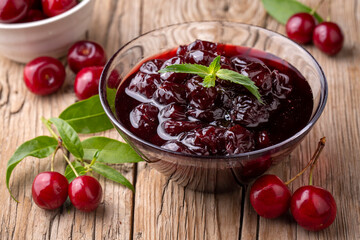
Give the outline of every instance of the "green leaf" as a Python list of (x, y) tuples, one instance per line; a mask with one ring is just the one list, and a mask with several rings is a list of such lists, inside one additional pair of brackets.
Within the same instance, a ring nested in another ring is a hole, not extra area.
[(213, 74), (215, 74), (221, 67), (220, 63), (221, 57), (222, 56), (217, 56), (217, 57), (213, 59), (213, 60), (209, 66), (208, 68), (210, 73)]
[(97, 158), (97, 161), (102, 162), (114, 164), (129, 163), (134, 163), (142, 161), (142, 159), (128, 144), (112, 139), (104, 137), (92, 137), (82, 141), (82, 145), (84, 150), (84, 159), (91, 160), (96, 152), (99, 151)]
[(185, 73), (194, 74), (198, 75), (203, 78), (210, 73), (209, 70), (209, 68), (203, 65), (195, 64), (172, 64), (174, 65), (170, 65), (158, 71), (160, 73), (170, 72), (181, 73)]
[(71, 105), (62, 112), (59, 117), (69, 123), (73, 127), (76, 132), (84, 134), (99, 132), (114, 128), (110, 121), (103, 109), (100, 102), (99, 95), (96, 95), (88, 99), (75, 103)]
[(234, 83), (240, 84), (244, 86), (246, 88), (257, 98), (259, 102), (263, 103), (261, 99), (261, 96), (258, 90), (258, 88), (252, 80), (248, 77), (237, 72), (231, 70), (225, 69), (220, 69), (216, 74), (217, 77), (221, 79), (230, 81)]
[(204, 87), (214, 87), (215, 85), (216, 77), (213, 75), (208, 75), (206, 76), (205, 77), (203, 81), (202, 84)]
[(6, 177), (6, 185), (12, 198), (17, 201), (11, 193), (9, 186), (9, 181), (13, 170), (16, 166), (18, 164), (27, 156), (31, 156), (39, 158), (43, 158), (47, 157), (52, 154), (55, 150), (58, 144), (57, 140), (51, 137), (47, 136), (39, 136), (20, 145), (10, 159), (7, 164)]
[[(109, 88), (106, 89), (106, 94), (107, 102), (108, 102), (110, 107), (113, 112), (115, 112), (116, 111), (115, 106), (115, 101), (116, 97), (117, 89)], [(110, 124), (112, 123), (109, 120)]]
[[(309, 13), (313, 10), (312, 9), (299, 2), (295, 0), (262, 0), (264, 7), (269, 14), (278, 21), (283, 24), (286, 24), (287, 20), (293, 15), (300, 12), (305, 12)], [(323, 20), (318, 13), (314, 13), (314, 16), (320, 24)]]
[(97, 162), (95, 162), (92, 166), (91, 168), (96, 172), (105, 177), (111, 180), (121, 184), (127, 187), (133, 191), (134, 191), (134, 188), (132, 184), (119, 172), (113, 168), (104, 164)]
[[(79, 175), (81, 176), (86, 174), (86, 170), (84, 166), (78, 161), (76, 160), (71, 163)], [(67, 165), (64, 175), (68, 180), (70, 184), (76, 177), (76, 176), (71, 167), (69, 166), (71, 165)]]
[(72, 127), (65, 121), (59, 118), (51, 118), (50, 121), (51, 122), (55, 125), (65, 146), (67, 150), (71, 153), (77, 158), (82, 159), (84, 155), (84, 152), (79, 138), (78, 135)]

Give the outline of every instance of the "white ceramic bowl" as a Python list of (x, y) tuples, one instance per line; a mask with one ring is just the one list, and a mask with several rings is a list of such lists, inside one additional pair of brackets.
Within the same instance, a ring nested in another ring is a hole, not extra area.
[(84, 37), (86, 31), (90, 23), (94, 4), (94, 0), (83, 0), (73, 8), (59, 15), (43, 20), (27, 23), (14, 23), (8, 24), (0, 23), (0, 54), (17, 62), (26, 63), (39, 56), (51, 56), (57, 58), (65, 55), (69, 47), (78, 40)]

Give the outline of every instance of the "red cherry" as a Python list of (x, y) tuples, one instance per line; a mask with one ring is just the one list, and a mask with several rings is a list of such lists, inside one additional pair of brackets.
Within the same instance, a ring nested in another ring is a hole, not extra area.
[(289, 208), (290, 203), (291, 193), (289, 189), (281, 179), (274, 175), (264, 175), (257, 179), (252, 186), (250, 192), (250, 201), (253, 207), (257, 213), (261, 216), (265, 218), (275, 218), (285, 213)]
[(103, 70), (103, 67), (95, 66), (93, 67), (87, 67), (81, 70), (76, 76), (74, 86), (75, 93), (77, 97), (79, 100), (83, 100), (88, 98), (94, 95), (98, 94), (98, 90), (100, 77)]
[(119, 73), (115, 68), (114, 70), (112, 70), (109, 77), (108, 76), (107, 87), (110, 88), (117, 89), (117, 88), (121, 82), (121, 77)]
[(35, 9), (30, 9), (27, 14), (26, 17), (20, 22), (32, 22), (42, 20), (47, 18), (46, 14), (45, 16), (44, 14), (41, 10)]
[(100, 45), (94, 42), (88, 41), (79, 41), (72, 45), (68, 52), (67, 58), (69, 66), (74, 73), (78, 72), (83, 68), (93, 66), (104, 66), (107, 60), (105, 51)]
[(42, 7), (42, 0), (28, 0), (29, 2), (29, 7), (32, 9), (36, 9), (40, 10)]
[(0, 23), (12, 23), (17, 22), (23, 19), (26, 15), (29, 8), (29, 4), (28, 0), (4, 0), (0, 1)]
[(42, 7), (44, 12), (48, 17), (52, 17), (60, 14), (67, 11), (68, 10), (77, 5), (77, 0), (42, 0)]
[(99, 182), (94, 178), (90, 176), (79, 176), (72, 181), (69, 186), (68, 192), (70, 200), (74, 206), (76, 208), (82, 211), (89, 212), (95, 210), (98, 206), (101, 200), (102, 196), (102, 188)]
[(264, 155), (258, 158), (247, 161), (245, 161), (242, 165), (242, 170), (241, 170), (239, 175), (238, 176), (241, 180), (245, 182), (249, 182), (255, 178), (261, 175), (268, 170), (271, 166), (272, 162), (272, 158), (269, 156)]
[(269, 134), (266, 130), (262, 130), (257, 133), (257, 137), (256, 141), (257, 145), (261, 148), (265, 148), (271, 145)]
[(344, 37), (342, 32), (340, 28), (336, 23), (330, 22), (323, 22), (315, 27), (313, 34), (313, 41), (316, 47), (320, 49), (323, 52), (330, 55), (334, 55), (338, 53), (342, 48), (343, 47)]
[(40, 208), (52, 210), (60, 207), (64, 203), (67, 198), (68, 194), (68, 180), (61, 174), (57, 172), (42, 172), (36, 176), (33, 182), (32, 187), (32, 196), (34, 201)]
[(313, 186), (303, 186), (296, 190), (293, 195), (291, 199), (290, 209), (293, 216), (297, 223), (304, 228), (311, 231), (318, 231), (326, 228), (332, 224), (335, 219), (337, 210), (335, 201), (331, 193), (324, 189), (319, 187)]
[(24, 71), (24, 79), (25, 83), (29, 90), (35, 94), (42, 95), (47, 95), (52, 93), (56, 91), (61, 87), (64, 82), (66, 74), (65, 69), (61, 62), (55, 58), (49, 57), (39, 57), (26, 64)]
[(315, 28), (316, 24), (315, 18), (312, 15), (308, 13), (298, 13), (296, 14), (295, 14), (289, 18), (286, 24), (286, 32), (289, 38), (301, 44), (305, 44), (311, 42), (314, 28)]

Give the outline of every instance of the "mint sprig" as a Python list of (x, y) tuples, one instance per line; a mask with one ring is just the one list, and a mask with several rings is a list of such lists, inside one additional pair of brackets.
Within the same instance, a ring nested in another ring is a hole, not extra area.
[(211, 63), (208, 68), (207, 66), (196, 64), (176, 64), (170, 65), (158, 71), (160, 73), (172, 72), (179, 73), (185, 73), (198, 75), (204, 79), (202, 83), (204, 87), (215, 87), (216, 78), (229, 81), (238, 84), (242, 85), (252, 93), (256, 97), (259, 102), (263, 104), (260, 93), (259, 94), (258, 88), (255, 84), (250, 78), (235, 71), (227, 69), (221, 69), (220, 60), (222, 56), (217, 56)]

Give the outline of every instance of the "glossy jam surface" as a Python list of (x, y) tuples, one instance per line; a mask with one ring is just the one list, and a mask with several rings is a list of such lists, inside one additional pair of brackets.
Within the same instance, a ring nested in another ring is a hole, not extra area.
[[(311, 116), (313, 105), (313, 97), (310, 87), (302, 75), (293, 66), (271, 54), (257, 50), (238, 46), (219, 44), (198, 40), (186, 46), (181, 46), (174, 50), (159, 54), (149, 59), (134, 69), (131, 75), (124, 80), (118, 90), (116, 98), (116, 110), (119, 121), (128, 129), (139, 137), (151, 143), (173, 151), (201, 155), (230, 155), (252, 151), (270, 146), (280, 142), (295, 134), (307, 124)], [(221, 64), (222, 68), (230, 69), (250, 77), (259, 89), (264, 104), (261, 104), (244, 86), (217, 79), (215, 87), (208, 88), (202, 87), (202, 78), (196, 75), (180, 73), (165, 73), (159, 74), (157, 71), (171, 64), (194, 63), (208, 66), (214, 58), (221, 54)]]

